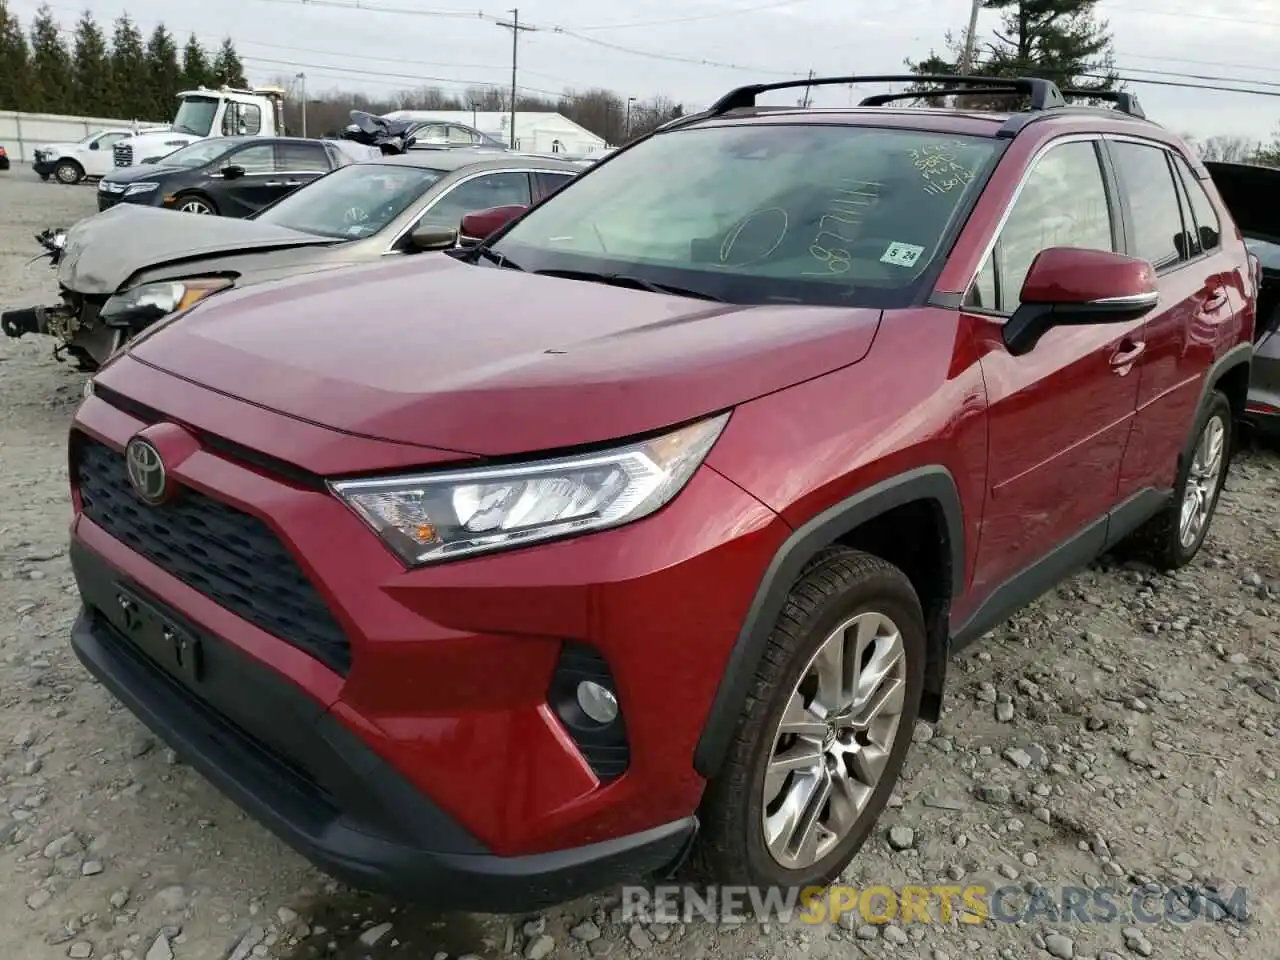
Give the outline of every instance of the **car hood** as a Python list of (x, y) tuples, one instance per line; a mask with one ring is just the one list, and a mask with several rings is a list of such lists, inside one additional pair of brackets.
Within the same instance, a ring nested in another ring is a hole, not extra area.
[(136, 360), (224, 394), (348, 434), (481, 456), (511, 455), (604, 442), (655, 430), (716, 412), (855, 362), (868, 354), (881, 311), (788, 305), (744, 307), (466, 264), (442, 255), (409, 257), (388, 263), (286, 280), (218, 295), (138, 341), (128, 351)]
[(68, 233), (64, 251), (58, 266), (58, 283), (65, 288), (84, 295), (111, 295), (140, 270), (243, 252), (335, 243), (334, 239), (249, 220), (186, 214), (157, 208), (121, 204), (79, 222)]
[(64, 142), (54, 142), (39, 145), (36, 150), (42, 153), (53, 153), (64, 154), (76, 152), (82, 145), (78, 143)]
[(130, 183), (146, 179), (154, 179), (175, 174), (196, 172), (193, 168), (186, 168), (179, 166), (166, 166), (158, 164), (143, 164), (139, 163), (126, 167), (115, 168), (102, 179), (108, 182), (117, 183)]

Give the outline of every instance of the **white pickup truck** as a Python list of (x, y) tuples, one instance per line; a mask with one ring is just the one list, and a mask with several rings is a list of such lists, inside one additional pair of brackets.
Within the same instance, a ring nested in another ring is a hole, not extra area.
[(117, 140), (113, 145), (113, 166), (122, 167), (153, 162), (180, 148), (202, 139), (233, 136), (285, 136), (283, 117), (284, 90), (278, 87), (232, 88), (226, 86), (216, 89), (201, 88), (178, 93), (179, 105), (170, 127), (143, 132)]
[(118, 141), (149, 132), (150, 128), (111, 128), (97, 131), (76, 142), (60, 142), (44, 144), (32, 152), (32, 170), (45, 181), (52, 177), (65, 184), (75, 184), (87, 178), (99, 178), (114, 170), (113, 146)]

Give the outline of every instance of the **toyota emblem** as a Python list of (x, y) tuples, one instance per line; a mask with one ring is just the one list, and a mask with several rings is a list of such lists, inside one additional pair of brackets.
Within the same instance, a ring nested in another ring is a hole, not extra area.
[(129, 480), (134, 490), (141, 499), (150, 504), (160, 504), (165, 498), (168, 485), (165, 465), (156, 447), (146, 440), (136, 436), (129, 441), (126, 450), (127, 469)]

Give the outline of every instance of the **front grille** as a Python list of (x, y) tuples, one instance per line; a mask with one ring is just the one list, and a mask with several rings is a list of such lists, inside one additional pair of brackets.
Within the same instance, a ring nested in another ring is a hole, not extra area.
[(237, 615), (304, 652), (344, 676), (350, 669), (350, 646), (335, 618), (287, 549), (263, 521), (186, 486), (176, 498), (160, 506), (148, 505), (133, 492), (123, 455), (87, 437), (76, 435), (73, 451), (73, 475), (81, 496), (84, 514), (105, 531), (175, 577)]
[(113, 148), (113, 161), (115, 166), (120, 167), (127, 167), (133, 165), (133, 149), (132, 145), (118, 142)]

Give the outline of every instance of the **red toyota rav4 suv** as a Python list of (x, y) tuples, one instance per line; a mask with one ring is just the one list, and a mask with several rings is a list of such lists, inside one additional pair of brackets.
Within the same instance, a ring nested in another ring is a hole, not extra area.
[(837, 875), (864, 841), (899, 775), (917, 717), (937, 717), (949, 656), (1094, 557), (1125, 540), (1167, 570), (1196, 556), (1215, 508), (1248, 383), (1258, 273), (1202, 164), (1122, 93), (1109, 108), (1076, 107), (1049, 81), (939, 78), (944, 87), (1020, 96), (1028, 108), (1007, 114), (902, 108), (885, 95), (842, 110), (761, 109), (752, 86), (619, 151), (473, 249), (218, 294), (140, 339), (96, 376), (71, 430), (72, 558), (84, 605), (71, 639), (87, 668), (215, 784), (335, 877), (448, 906), (501, 912), (536, 907), (679, 864), (717, 881), (752, 885), (824, 883)]

